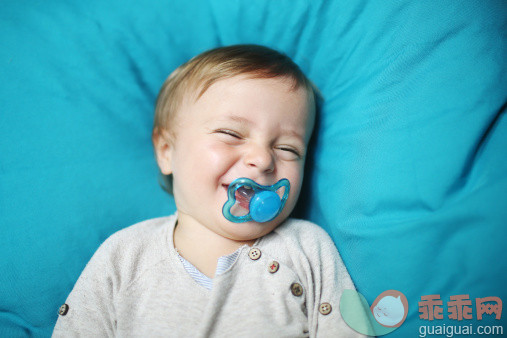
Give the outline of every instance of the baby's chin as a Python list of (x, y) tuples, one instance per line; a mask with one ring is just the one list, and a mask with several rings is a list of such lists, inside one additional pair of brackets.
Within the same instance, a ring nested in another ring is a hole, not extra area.
[(225, 231), (228, 234), (225, 236), (232, 240), (239, 241), (247, 241), (256, 240), (261, 237), (265, 235), (266, 233), (260, 224), (255, 222), (246, 222), (242, 223), (230, 223)]
[(265, 236), (271, 232), (282, 223), (283, 219), (279, 220), (276, 219), (272, 221), (265, 223), (260, 223), (252, 221), (241, 223), (235, 223), (227, 221), (228, 223), (225, 230), (229, 239), (237, 241), (254, 241), (261, 237)]

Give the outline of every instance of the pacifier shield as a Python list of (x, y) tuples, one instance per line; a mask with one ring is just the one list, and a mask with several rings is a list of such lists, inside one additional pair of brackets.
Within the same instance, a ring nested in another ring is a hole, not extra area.
[(248, 178), (238, 178), (231, 183), (228, 188), (228, 200), (224, 205), (222, 211), (225, 218), (232, 222), (239, 223), (250, 221), (255, 221), (260, 223), (270, 221), (278, 216), (284, 206), (289, 194), (290, 184), (287, 179), (283, 179), (270, 186), (263, 186)]

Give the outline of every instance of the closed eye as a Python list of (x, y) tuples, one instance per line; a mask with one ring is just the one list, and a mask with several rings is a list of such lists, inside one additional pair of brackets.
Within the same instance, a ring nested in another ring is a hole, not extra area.
[(276, 148), (281, 151), (294, 154), (297, 158), (301, 158), (301, 155), (299, 151), (295, 149), (290, 147), (280, 146)]
[(289, 148), (281, 147), (277, 149), (279, 149), (285, 151), (291, 152), (299, 156), (299, 154), (296, 150)]
[(219, 129), (214, 132), (218, 133), (228, 135), (238, 139), (242, 139), (241, 135), (236, 132), (232, 131), (233, 130), (223, 129)]

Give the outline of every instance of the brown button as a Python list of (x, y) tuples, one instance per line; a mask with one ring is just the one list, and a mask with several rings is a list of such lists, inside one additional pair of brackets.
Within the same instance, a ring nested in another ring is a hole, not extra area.
[(268, 269), (268, 270), (270, 273), (274, 273), (278, 271), (279, 267), (279, 263), (276, 261), (272, 261), (269, 266)]
[(326, 315), (330, 313), (332, 310), (332, 308), (330, 304), (326, 302), (322, 303), (321, 303), (319, 307), (319, 311), (322, 315)]
[(298, 297), (302, 295), (303, 294), (303, 290), (302, 286), (298, 283), (293, 283), (291, 286), (291, 291), (294, 296), (298, 296)]
[(249, 252), (249, 257), (253, 260), (258, 260), (261, 256), (261, 252), (260, 250), (256, 248), (252, 248)]
[(58, 313), (60, 314), (58, 315), (64, 316), (66, 315), (69, 309), (69, 306), (67, 304), (63, 304), (59, 309)]

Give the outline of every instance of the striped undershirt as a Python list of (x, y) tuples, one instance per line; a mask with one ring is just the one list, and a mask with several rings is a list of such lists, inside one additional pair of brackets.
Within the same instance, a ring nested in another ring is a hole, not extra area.
[[(179, 254), (178, 250), (176, 250), (179, 258), (183, 265), (185, 269), (196, 282), (209, 290), (213, 289), (212, 288), (213, 280), (201, 272), (189, 262)], [(237, 257), (241, 249), (242, 248), (238, 248), (235, 252), (225, 256), (222, 256), (218, 259), (216, 268), (215, 275), (216, 276), (226, 271), (233, 264)]]

